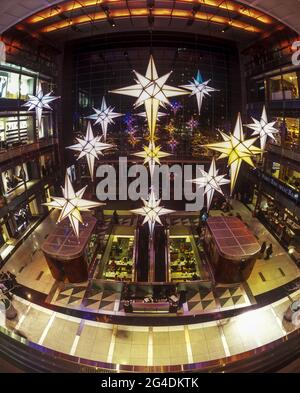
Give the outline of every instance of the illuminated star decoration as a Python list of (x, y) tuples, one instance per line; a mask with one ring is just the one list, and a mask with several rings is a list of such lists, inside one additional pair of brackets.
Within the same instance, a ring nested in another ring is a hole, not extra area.
[(180, 86), (191, 91), (190, 97), (191, 96), (196, 95), (197, 102), (198, 108), (198, 112), (200, 115), (203, 99), (206, 95), (210, 97), (210, 92), (217, 91), (219, 91), (207, 85), (210, 81), (210, 79), (204, 82), (203, 81), (202, 77), (199, 70), (198, 70), (196, 78), (193, 78), (193, 82), (189, 82), (189, 84)]
[(183, 108), (183, 106), (178, 101), (174, 100), (173, 99), (170, 103), (171, 107), (171, 111), (172, 111), (175, 116), (179, 110)]
[(133, 154), (136, 156), (144, 158), (144, 165), (149, 164), (150, 173), (152, 178), (156, 164), (160, 165), (160, 158), (166, 157), (171, 155), (168, 153), (160, 151), (161, 147), (159, 146), (155, 146), (154, 142), (150, 142), (148, 146), (144, 146), (144, 151), (138, 152)]
[(98, 154), (104, 155), (101, 151), (112, 147), (113, 145), (100, 142), (102, 136), (94, 136), (90, 122), (89, 121), (87, 129), (86, 135), (83, 139), (81, 138), (76, 138), (78, 142), (77, 144), (67, 147), (67, 149), (75, 150), (80, 152), (79, 156), (78, 156), (77, 160), (81, 159), (82, 157), (86, 157), (88, 165), (91, 178), (93, 181), (94, 175), (94, 165), (95, 159), (99, 159)]
[(29, 99), (28, 100), (23, 106), (28, 107), (28, 111), (35, 109), (39, 128), (41, 126), (41, 122), (43, 109), (49, 110), (53, 110), (52, 109), (49, 105), (51, 102), (61, 97), (57, 96), (52, 96), (52, 91), (44, 95), (42, 88), (41, 82), (38, 82), (36, 95), (28, 95)]
[(168, 142), (169, 145), (173, 154), (174, 151), (175, 149), (176, 148), (178, 143), (176, 139), (172, 136), (172, 137)]
[(260, 139), (261, 149), (264, 150), (266, 145), (267, 138), (270, 137), (274, 140), (275, 140), (274, 134), (279, 132), (274, 126), (276, 122), (276, 121), (268, 123), (267, 115), (265, 106), (264, 105), (260, 121), (252, 117), (253, 122), (255, 123), (247, 124), (246, 126), (254, 131), (252, 135), (258, 135)]
[(257, 137), (251, 138), (245, 140), (241, 119), (240, 113), (239, 112), (233, 134), (228, 135), (220, 131), (220, 133), (224, 141), (205, 145), (207, 147), (211, 149), (222, 153), (218, 159), (220, 159), (228, 157), (228, 164), (231, 169), (231, 192), (232, 194), (238, 176), (242, 161), (244, 161), (250, 165), (250, 166), (254, 167), (252, 157), (257, 154), (261, 154), (262, 150), (259, 148), (253, 145), (257, 139)]
[(159, 206), (161, 201), (160, 199), (156, 200), (155, 195), (155, 194), (152, 187), (151, 190), (148, 200), (141, 198), (144, 204), (145, 205), (141, 208), (131, 210), (132, 213), (141, 215), (145, 217), (143, 221), (143, 225), (148, 222), (149, 227), (150, 237), (152, 237), (154, 230), (155, 224), (156, 222), (162, 225), (162, 223), (160, 217), (162, 215), (168, 214), (174, 212), (174, 210), (167, 209), (163, 207)]
[[(160, 117), (166, 116), (167, 114), (168, 113), (161, 112), (157, 112), (157, 121), (159, 121)], [(143, 117), (147, 119), (147, 113), (145, 112), (140, 112), (142, 113), (137, 113), (137, 116)]]
[(158, 111), (160, 105), (165, 108), (166, 104), (171, 105), (168, 98), (171, 97), (186, 94), (189, 92), (179, 88), (166, 85), (166, 80), (171, 76), (172, 71), (158, 78), (158, 76), (153, 57), (151, 55), (150, 58), (145, 76), (142, 75), (134, 70), (136, 84), (111, 91), (113, 93), (132, 96), (138, 98), (134, 104), (135, 109), (144, 103), (145, 107), (150, 135), (154, 135), (156, 126)]
[(191, 182), (196, 183), (200, 188), (204, 188), (204, 194), (206, 194), (207, 200), (207, 210), (209, 210), (213, 197), (215, 190), (223, 195), (223, 192), (221, 188), (222, 185), (230, 183), (230, 179), (225, 179), (226, 174), (224, 175), (218, 175), (218, 171), (216, 167), (215, 159), (213, 159), (210, 166), (209, 171), (207, 172), (201, 169), (200, 170), (202, 176), (198, 178), (191, 180)]
[(102, 99), (101, 109), (92, 108), (96, 113), (93, 114), (87, 117), (88, 118), (94, 120), (96, 120), (94, 124), (94, 125), (99, 124), (101, 125), (103, 135), (104, 139), (104, 143), (106, 140), (108, 124), (114, 124), (114, 120), (112, 119), (122, 116), (122, 114), (114, 112), (114, 107), (109, 106), (108, 107), (106, 101), (104, 96)]
[(82, 199), (82, 197), (87, 187), (87, 185), (83, 188), (76, 192), (74, 190), (68, 174), (66, 172), (65, 179), (65, 187), (62, 187), (63, 197), (55, 197), (51, 196), (52, 201), (50, 202), (44, 203), (44, 205), (57, 209), (62, 210), (58, 218), (57, 223), (59, 223), (68, 217), (70, 221), (73, 230), (78, 239), (79, 236), (79, 223), (83, 224), (83, 220), (80, 211), (90, 211), (88, 210), (105, 204), (103, 203), (90, 201), (88, 200)]
[(188, 128), (192, 133), (196, 127), (197, 128), (199, 124), (199, 122), (192, 117), (186, 124)]

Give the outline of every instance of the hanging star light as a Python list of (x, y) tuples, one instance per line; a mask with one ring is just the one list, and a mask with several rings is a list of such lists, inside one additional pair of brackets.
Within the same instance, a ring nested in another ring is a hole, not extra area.
[(175, 132), (176, 128), (174, 124), (174, 120), (172, 120), (174, 119), (170, 120), (170, 122), (166, 125), (165, 130), (171, 135)]
[(220, 131), (220, 133), (224, 141), (205, 145), (207, 147), (211, 149), (222, 153), (218, 159), (220, 159), (228, 157), (228, 164), (231, 169), (231, 192), (232, 194), (238, 176), (242, 161), (244, 161), (250, 165), (250, 166), (254, 167), (252, 157), (257, 154), (261, 154), (262, 150), (254, 145), (254, 144), (258, 137), (251, 138), (245, 140), (241, 119), (240, 113), (239, 112), (233, 134), (228, 135)]
[[(161, 117), (163, 117), (167, 115), (167, 113), (161, 112), (157, 112), (157, 122), (159, 121)], [(137, 116), (144, 117), (146, 120), (147, 118), (147, 113), (145, 112), (140, 112), (142, 113), (137, 113)]]
[(192, 117), (186, 124), (189, 130), (192, 132), (194, 131), (194, 129), (198, 127), (199, 123), (198, 121), (193, 118), (195, 117)]
[(138, 97), (133, 107), (137, 108), (144, 103), (145, 107), (147, 118), (150, 135), (154, 135), (155, 131), (159, 106), (171, 105), (168, 98), (171, 97), (185, 94), (189, 94), (187, 91), (179, 88), (166, 85), (166, 80), (171, 76), (172, 71), (158, 78), (158, 76), (153, 57), (151, 55), (150, 58), (145, 76), (142, 75), (134, 70), (136, 84), (123, 88), (118, 89), (111, 91), (113, 93)]
[(52, 109), (49, 104), (53, 101), (60, 98), (59, 96), (52, 96), (52, 91), (46, 94), (43, 93), (41, 82), (39, 81), (37, 85), (36, 93), (35, 97), (34, 95), (28, 95), (29, 99), (28, 100), (25, 104), (23, 104), (24, 107), (28, 107), (28, 111), (35, 110), (38, 123), (38, 126), (40, 129), (42, 116), (43, 109), (52, 110)]
[(209, 210), (215, 191), (216, 191), (223, 195), (223, 192), (221, 188), (222, 185), (230, 183), (230, 179), (225, 179), (226, 174), (224, 175), (218, 175), (218, 171), (216, 168), (216, 163), (213, 157), (208, 173), (201, 168), (200, 171), (202, 176), (198, 178), (189, 181), (197, 184), (200, 188), (204, 188), (204, 194), (206, 194), (207, 200), (207, 210)]
[(170, 104), (171, 108), (171, 110), (176, 117), (177, 112), (184, 107), (179, 102), (175, 100), (171, 100)]
[(273, 134), (275, 134), (279, 132), (273, 125), (277, 122), (276, 121), (268, 123), (267, 115), (265, 106), (264, 105), (260, 121), (252, 117), (253, 122), (255, 123), (247, 124), (246, 125), (246, 126), (254, 131), (252, 135), (254, 135), (252, 136), (258, 135), (260, 139), (261, 149), (265, 151), (266, 142), (268, 137), (270, 137), (274, 140), (276, 139), (275, 138)]
[(131, 210), (132, 213), (144, 216), (143, 225), (148, 222), (149, 227), (150, 237), (152, 237), (154, 231), (155, 223), (162, 224), (160, 217), (162, 215), (169, 214), (174, 212), (174, 210), (167, 209), (158, 205), (160, 205), (161, 199), (156, 200), (155, 195), (152, 187), (148, 200), (141, 198), (144, 204), (145, 205), (141, 208)]
[(172, 135), (172, 137), (168, 142), (169, 145), (171, 149), (172, 153), (174, 153), (174, 151), (176, 148), (178, 144), (178, 142)]
[(210, 81), (210, 79), (204, 82), (203, 81), (202, 77), (199, 70), (198, 70), (196, 78), (193, 78), (193, 81), (190, 81), (189, 84), (180, 86), (191, 91), (190, 96), (196, 95), (197, 102), (198, 108), (198, 112), (200, 115), (203, 99), (206, 96), (210, 96), (210, 92), (217, 91), (219, 91), (218, 90), (207, 85)]
[(150, 142), (148, 146), (144, 146), (144, 151), (138, 152), (133, 154), (136, 156), (144, 158), (144, 165), (148, 164), (149, 166), (151, 177), (152, 177), (154, 172), (155, 166), (156, 164), (160, 165), (160, 158), (166, 157), (171, 155), (168, 153), (160, 151), (161, 147), (159, 146), (155, 146), (154, 142)]
[(67, 147), (67, 149), (75, 150), (80, 152), (79, 156), (78, 156), (77, 160), (81, 159), (82, 157), (86, 157), (88, 165), (91, 178), (93, 181), (94, 175), (94, 165), (95, 159), (99, 159), (98, 154), (103, 155), (102, 150), (108, 149), (112, 147), (112, 145), (100, 142), (102, 136), (94, 136), (90, 122), (89, 121), (87, 128), (86, 134), (84, 138), (76, 138), (78, 142), (77, 144)]
[(96, 113), (93, 114), (87, 117), (89, 119), (96, 120), (94, 124), (94, 125), (99, 124), (101, 125), (103, 135), (104, 139), (104, 143), (106, 140), (108, 124), (114, 124), (114, 120), (113, 119), (124, 115), (119, 113), (114, 112), (114, 107), (109, 106), (108, 107), (104, 96), (102, 99), (101, 109), (93, 108), (93, 109)]
[(88, 200), (82, 199), (82, 197), (87, 187), (87, 186), (81, 189), (77, 192), (75, 192), (69, 177), (66, 172), (65, 179), (65, 185), (62, 189), (63, 197), (55, 197), (51, 196), (52, 201), (43, 204), (46, 206), (61, 210), (61, 212), (58, 218), (57, 223), (59, 223), (68, 217), (70, 221), (73, 230), (77, 238), (79, 237), (79, 223), (83, 224), (83, 220), (81, 215), (81, 211), (89, 211), (89, 209), (97, 207), (104, 205), (104, 203), (90, 201)]

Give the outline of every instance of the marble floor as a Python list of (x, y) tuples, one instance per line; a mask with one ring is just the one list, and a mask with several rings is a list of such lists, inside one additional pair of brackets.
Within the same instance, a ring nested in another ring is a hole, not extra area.
[[(4, 268), (15, 273), (20, 284), (44, 294), (44, 298), (48, 298), (49, 304), (57, 305), (62, 300), (61, 308), (52, 309), (30, 302), (30, 298), (26, 299), (14, 296), (13, 303), (19, 315), (13, 322), (0, 317), (0, 325), (34, 343), (75, 357), (109, 363), (148, 366), (156, 366), (186, 364), (209, 361), (239, 354), (264, 345), (285, 336), (297, 328), (284, 320), (283, 315), (293, 300), (299, 299), (300, 289), (296, 289), (276, 302), (269, 301), (268, 305), (249, 311), (245, 311), (236, 316), (199, 323), (170, 326), (136, 326), (105, 323), (68, 315), (63, 311), (67, 308), (85, 308), (90, 311), (108, 313), (117, 313), (120, 309), (120, 298), (114, 293), (101, 293), (87, 283), (75, 286), (56, 283), (51, 276), (39, 247), (44, 238), (53, 230), (58, 212), (52, 212), (23, 243), (8, 261)], [(239, 202), (234, 201), (234, 207), (241, 215), (244, 222), (249, 226), (260, 241), (272, 242), (274, 249), (274, 257), (268, 261), (258, 260), (248, 282), (236, 288), (218, 288), (212, 295), (210, 291), (194, 293), (184, 306), (187, 313), (214, 312), (252, 304), (254, 297), (289, 282), (299, 276), (299, 270), (293, 261), (280, 245), (257, 219), (252, 217), (251, 212)], [(188, 220), (182, 225), (197, 225), (197, 217), (190, 215), (175, 220)], [(131, 220), (126, 217), (120, 220), (125, 225), (130, 225)]]
[(218, 359), (242, 353), (264, 345), (283, 337), (297, 328), (292, 323), (286, 322), (283, 318), (283, 314), (293, 299), (298, 299), (300, 295), (300, 289), (290, 296), (267, 306), (230, 318), (208, 322), (176, 326), (159, 327), (151, 326), (127, 326), (104, 323), (86, 320), (70, 316), (46, 309), (21, 298), (15, 297), (13, 303), (18, 312), (18, 318), (12, 321), (3, 319), (2, 326), (12, 331), (31, 342), (79, 358), (124, 365), (157, 366), (187, 364)]

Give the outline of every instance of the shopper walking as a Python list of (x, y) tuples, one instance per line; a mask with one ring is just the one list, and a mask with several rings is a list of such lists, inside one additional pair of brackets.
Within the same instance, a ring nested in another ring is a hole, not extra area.
[(270, 244), (266, 249), (266, 253), (265, 260), (269, 260), (273, 253), (273, 248), (271, 242)]
[(263, 258), (267, 247), (267, 244), (265, 240), (262, 244), (261, 249), (260, 253), (261, 251), (261, 258)]

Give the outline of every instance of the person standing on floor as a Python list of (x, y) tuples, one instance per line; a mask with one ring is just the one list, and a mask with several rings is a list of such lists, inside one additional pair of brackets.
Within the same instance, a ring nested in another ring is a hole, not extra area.
[(272, 256), (273, 252), (273, 248), (271, 242), (270, 244), (266, 249), (266, 253), (265, 260), (271, 259), (269, 258)]
[(264, 257), (264, 254), (266, 250), (267, 244), (265, 240), (262, 244), (261, 249), (261, 258)]

